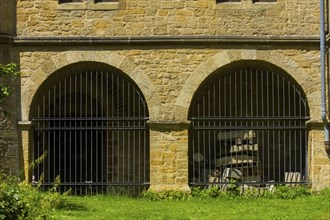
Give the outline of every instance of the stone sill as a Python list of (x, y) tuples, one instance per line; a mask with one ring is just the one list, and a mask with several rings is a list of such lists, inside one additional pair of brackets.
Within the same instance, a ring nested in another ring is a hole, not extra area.
[(277, 9), (284, 9), (284, 0), (277, 0), (277, 2), (259, 2), (253, 3), (252, 0), (243, 0), (240, 2), (228, 2), (220, 3), (216, 4), (216, 9), (223, 10), (238, 9), (247, 10), (245, 9), (252, 10), (262, 10), (267, 9), (272, 10)]
[(170, 121), (155, 120), (157, 121), (148, 121), (147, 124), (148, 124), (150, 129), (152, 130), (161, 131), (177, 131), (188, 130), (190, 126), (190, 121), (174, 121), (168, 120)]
[(125, 5), (118, 3), (120, 2), (113, 2), (95, 3), (82, 2), (80, 3), (67, 3), (57, 4), (57, 10), (114, 10), (123, 9), (123, 6)]
[(76, 45), (122, 45), (126, 46), (139, 45), (202, 45), (206, 44), (217, 45), (239, 44), (248, 45), (254, 44), (259, 45), (263, 45), (268, 47), (271, 45), (282, 45), (286, 44), (291, 46), (296, 45), (300, 45), (318, 47), (319, 45), (319, 36), (304, 36), (270, 37), (234, 36), (147, 36), (125, 37), (32, 37), (25, 36), (23, 37), (14, 37), (12, 44), (16, 45), (27, 46), (37, 45), (41, 46), (45, 45), (49, 46), (52, 45), (67, 45), (71, 46)]

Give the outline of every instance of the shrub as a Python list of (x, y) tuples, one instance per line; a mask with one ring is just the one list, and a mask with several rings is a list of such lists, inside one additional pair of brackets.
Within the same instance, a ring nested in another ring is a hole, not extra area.
[(56, 208), (63, 204), (65, 196), (61, 195), (57, 192), (56, 193), (57, 187), (56, 185), (50, 190), (46, 192), (41, 192), (40, 188), (31, 186), (31, 185), (25, 182), (20, 182), (19, 178), (13, 177), (9, 177), (2, 174), (0, 178), (0, 219), (45, 219), (50, 217), (52, 212)]
[(329, 187), (322, 189), (319, 193), (319, 195), (325, 196), (330, 198), (330, 187)]
[(0, 186), (0, 219), (22, 219), (26, 216), (27, 212), (27, 207), (25, 203), (22, 198), (21, 192), (16, 181), (14, 182), (12, 178), (5, 181), (1, 181)]
[(306, 186), (293, 186), (283, 185), (280, 185), (276, 186), (273, 193), (269, 195), (275, 198), (280, 199), (294, 199), (298, 197), (306, 196), (311, 195), (310, 188)]
[(141, 197), (141, 198), (148, 199), (152, 201), (168, 200), (173, 201), (185, 200), (189, 199), (189, 197), (188, 193), (182, 191), (176, 190), (171, 190), (169, 191), (156, 192), (150, 191), (146, 191), (142, 192)]
[[(275, 187), (273, 191), (265, 190), (266, 189), (251, 188), (245, 189), (243, 192), (241, 189), (236, 183), (235, 181), (231, 181), (228, 185), (223, 188), (225, 189), (221, 189), (218, 187), (213, 187), (205, 189), (202, 189), (198, 187), (192, 187), (192, 197), (206, 197), (217, 198), (215, 197), (232, 198), (240, 197), (249, 198), (258, 198), (258, 197), (274, 199), (294, 199), (298, 197), (306, 196), (311, 195), (310, 187), (306, 186), (295, 186), (279, 185)], [(326, 190), (326, 188), (322, 194), (325, 195), (330, 195), (330, 189)]]

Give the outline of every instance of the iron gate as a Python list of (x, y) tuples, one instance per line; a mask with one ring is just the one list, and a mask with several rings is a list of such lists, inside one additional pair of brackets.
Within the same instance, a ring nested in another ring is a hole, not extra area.
[(33, 105), (33, 161), (46, 155), (42, 163), (33, 169), (32, 178), (34, 183), (42, 181), (42, 186), (47, 187), (53, 185), (57, 176), (61, 179), (61, 190), (67, 190), (71, 188), (74, 194), (99, 193), (107, 193), (119, 190), (136, 194), (149, 186), (149, 135), (146, 123), (148, 119), (148, 112), (145, 99), (135, 84), (121, 74), (114, 71), (105, 71), (91, 70), (53, 79), (42, 87)]
[(307, 135), (306, 120), (308, 120), (308, 110), (306, 100), (299, 87), (284, 75), (264, 69), (250, 67), (229, 71), (223, 74), (219, 74), (208, 81), (197, 93), (191, 105), (189, 116), (192, 123), (189, 135), (189, 179), (191, 185), (226, 185), (233, 179), (239, 184), (266, 186), (270, 184), (290, 184), (307, 183)]

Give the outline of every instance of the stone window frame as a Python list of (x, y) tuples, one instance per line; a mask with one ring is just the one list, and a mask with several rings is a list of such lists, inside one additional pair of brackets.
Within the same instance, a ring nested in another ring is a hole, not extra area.
[(116, 0), (104, 2), (97, 2), (94, 0), (83, 0), (80, 2), (58, 3), (57, 6), (57, 10), (114, 10), (125, 9), (126, 7), (126, 0), (120, 0), (114, 1)]
[(214, 7), (217, 9), (222, 9), (226, 10), (231, 9), (247, 9), (251, 10), (270, 9), (283, 9), (285, 4), (284, 1), (286, 0), (268, 1), (262, 1), (258, 2), (254, 0), (242, 0), (238, 2), (236, 1), (232, 1), (220, 2), (214, 1), (216, 6)]

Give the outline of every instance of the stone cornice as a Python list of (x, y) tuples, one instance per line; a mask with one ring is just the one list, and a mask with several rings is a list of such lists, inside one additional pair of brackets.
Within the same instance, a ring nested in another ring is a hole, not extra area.
[(4, 35), (0, 34), (0, 46), (1, 44), (4, 45), (8, 45), (13, 44), (13, 37), (9, 35)]
[(152, 130), (161, 131), (179, 131), (186, 130), (190, 128), (190, 121), (148, 121), (149, 128)]
[(152, 36), (144, 37), (140, 36), (134, 37), (35, 37), (31, 36), (29, 37), (15, 37), (12, 43), (16, 46), (91, 46), (104, 45), (127, 46), (135, 45), (140, 46), (175, 45), (231, 45), (229, 44), (240, 45), (284, 45), (293, 46), (291, 45), (311, 46), (315, 47), (319, 46), (319, 36), (296, 36), (274, 37), (261, 37), (239, 36)]
[(320, 129), (320, 130), (324, 129), (324, 123), (322, 121), (314, 120), (310, 120), (306, 122), (306, 124), (309, 130), (311, 130)]

